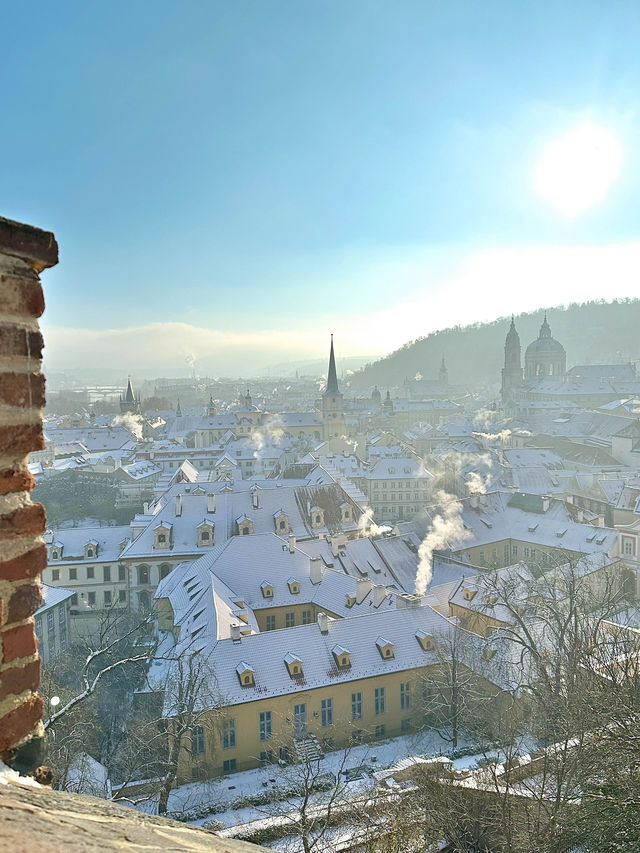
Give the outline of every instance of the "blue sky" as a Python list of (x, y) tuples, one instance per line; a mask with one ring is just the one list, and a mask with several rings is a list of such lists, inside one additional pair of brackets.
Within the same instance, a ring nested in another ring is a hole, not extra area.
[[(213, 372), (246, 372), (251, 363), (324, 354), (328, 331), (335, 330), (344, 354), (384, 352), (434, 328), (584, 298), (635, 295), (640, 212), (637, 95), (640, 90), (640, 5), (636, 2), (456, 2), (345, 0), (321, 2), (183, 0), (25, 3), (5, 7), (0, 65), (3, 94), (0, 170), (3, 215), (54, 230), (61, 247), (61, 266), (46, 274), (48, 362), (59, 367), (93, 362), (165, 367), (189, 354)], [(601, 204), (569, 222), (535, 194), (531, 178), (544, 145), (586, 118), (613, 131), (624, 151), (623, 173)], [(519, 270), (525, 259), (529, 271), (520, 281)]]

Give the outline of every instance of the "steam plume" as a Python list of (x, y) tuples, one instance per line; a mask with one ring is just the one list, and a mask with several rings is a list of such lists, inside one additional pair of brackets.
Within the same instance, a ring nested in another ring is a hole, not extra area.
[(432, 578), (432, 560), (434, 551), (446, 547), (455, 549), (472, 536), (471, 532), (464, 527), (462, 516), (462, 504), (445, 493), (441, 493), (437, 499), (444, 504), (440, 512), (433, 517), (429, 530), (419, 548), (418, 555), (419, 559), (415, 585), (415, 591), (417, 595), (423, 596)]

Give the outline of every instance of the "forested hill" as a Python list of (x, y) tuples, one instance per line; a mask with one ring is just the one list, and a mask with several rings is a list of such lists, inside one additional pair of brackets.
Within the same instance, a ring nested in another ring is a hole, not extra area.
[[(504, 344), (511, 317), (503, 317), (493, 322), (441, 330), (407, 344), (384, 358), (370, 364), (350, 377), (350, 385), (355, 391), (377, 385), (382, 389), (400, 385), (407, 379), (421, 374), (424, 379), (437, 379), (441, 359), (444, 355), (451, 385), (472, 385), (478, 387), (499, 382), (504, 356)], [(590, 302), (548, 309), (548, 318), (553, 337), (562, 343), (567, 353), (567, 369), (577, 364), (617, 363), (640, 359), (640, 299), (606, 302)], [(535, 312), (517, 315), (515, 320), (521, 343), (523, 364), (526, 346), (538, 336), (544, 313), (543, 309)]]

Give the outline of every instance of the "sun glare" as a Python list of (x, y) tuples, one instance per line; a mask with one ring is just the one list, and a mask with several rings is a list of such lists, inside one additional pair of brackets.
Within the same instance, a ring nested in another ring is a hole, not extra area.
[(535, 186), (539, 195), (567, 218), (575, 218), (603, 200), (621, 172), (623, 158), (621, 145), (615, 136), (605, 128), (589, 122), (585, 122), (547, 144), (538, 163), (535, 176)]

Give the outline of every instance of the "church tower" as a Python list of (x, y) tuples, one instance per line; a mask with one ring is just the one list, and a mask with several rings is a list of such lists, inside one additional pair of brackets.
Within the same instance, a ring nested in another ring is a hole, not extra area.
[(127, 413), (140, 414), (141, 408), (141, 402), (139, 393), (135, 395), (130, 375), (128, 378), (127, 388), (124, 394), (120, 396), (120, 409), (122, 413)]
[(444, 356), (443, 355), (439, 373), (438, 379), (440, 386), (444, 387), (448, 386), (448, 371), (446, 367)]
[(344, 416), (343, 396), (339, 391), (335, 361), (333, 335), (331, 335), (331, 341), (329, 363), (326, 388), (323, 394), (322, 403), (322, 417), (324, 428), (324, 436), (325, 440), (335, 437), (340, 437), (346, 434), (346, 424)]
[(514, 391), (522, 385), (523, 379), (523, 372), (521, 364), (521, 346), (519, 336), (515, 327), (514, 319), (512, 315), (511, 325), (507, 335), (504, 348), (505, 354), (504, 367), (502, 370), (502, 381), (501, 394), (503, 405), (507, 405), (513, 402), (514, 398)]
[(211, 392), (210, 396), (209, 401), (205, 409), (205, 413), (207, 417), (214, 417), (217, 413), (215, 404)]

